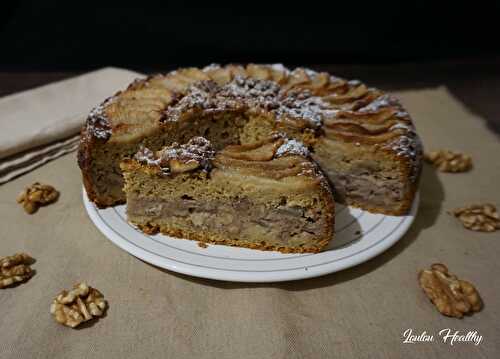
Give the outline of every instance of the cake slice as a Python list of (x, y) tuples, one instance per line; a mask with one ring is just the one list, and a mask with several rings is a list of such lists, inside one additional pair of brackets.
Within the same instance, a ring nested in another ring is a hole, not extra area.
[(354, 110), (346, 108), (337, 111), (330, 118), (326, 118), (323, 124), (323, 134), (314, 144), (312, 157), (320, 166), (333, 185), (336, 201), (376, 213), (382, 213), (392, 215), (404, 215), (410, 211), (416, 191), (421, 168), (422, 145), (408, 114), (394, 97), (387, 95), (381, 95), (367, 105)]
[(334, 203), (329, 184), (319, 168), (310, 158), (307, 150), (299, 141), (287, 139), (282, 135), (275, 135), (263, 141), (247, 145), (231, 145), (219, 151), (214, 151), (210, 142), (202, 137), (195, 137), (183, 146), (175, 143), (156, 152), (143, 148), (131, 159), (124, 160), (120, 165), (124, 175), (128, 220), (148, 234), (159, 232), (176, 237), (212, 243), (266, 250), (275, 250), (286, 253), (319, 252), (327, 246), (333, 235), (334, 221)]

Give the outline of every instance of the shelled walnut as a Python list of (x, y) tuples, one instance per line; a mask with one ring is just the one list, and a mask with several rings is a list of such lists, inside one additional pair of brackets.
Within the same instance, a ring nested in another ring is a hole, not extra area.
[(477, 290), (470, 282), (459, 279), (454, 275), (448, 272), (448, 268), (442, 264), (433, 264), (430, 270), (424, 270), (420, 271), (418, 278), (420, 285), (426, 294), (436, 307), (440, 313), (450, 317), (462, 318), (464, 314), (469, 314), (473, 312), (477, 312), (482, 309), (483, 303)]
[(439, 171), (444, 172), (464, 172), (469, 171), (472, 167), (472, 158), (468, 155), (458, 152), (447, 150), (439, 150), (437, 151), (433, 151), (425, 154), (424, 157), (425, 160), (435, 166)]
[(24, 209), (27, 213), (31, 214), (35, 213), (40, 206), (46, 205), (55, 202), (59, 196), (59, 192), (53, 187), (49, 185), (42, 184), (38, 182), (34, 182), (31, 186), (26, 188), (21, 192), (19, 194), (17, 198), (17, 203), (22, 203)]
[(448, 212), (448, 213), (453, 215), (460, 220), (465, 228), (475, 231), (488, 232), (493, 232), (500, 229), (500, 217), (495, 206), (489, 203), (483, 204), (476, 204), (458, 208)]
[(95, 317), (102, 317), (107, 307), (107, 303), (104, 299), (103, 295), (96, 289), (89, 286), (84, 282), (81, 283), (76, 284), (72, 290), (70, 291), (63, 290), (54, 300), (51, 305), (50, 310), (51, 314), (54, 315), (56, 321), (59, 323), (73, 328), (84, 322), (88, 321)]
[(34, 273), (30, 266), (30, 265), (34, 263), (34, 259), (26, 253), (19, 253), (12, 256), (5, 257), (0, 259), (0, 288), (4, 288), (12, 285), (16, 283), (25, 281), (32, 277)]

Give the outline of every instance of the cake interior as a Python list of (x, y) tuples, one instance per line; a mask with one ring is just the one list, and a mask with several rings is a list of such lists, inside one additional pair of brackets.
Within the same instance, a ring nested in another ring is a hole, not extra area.
[[(123, 190), (124, 183), (120, 163), (124, 159), (132, 157), (142, 145), (154, 151), (158, 150), (175, 142), (182, 144), (194, 137), (201, 136), (209, 140), (215, 150), (219, 150), (230, 144), (241, 144), (254, 143), (268, 137), (273, 131), (273, 120), (267, 116), (238, 111), (215, 114), (192, 115), (188, 120), (177, 122), (168, 122), (150, 135), (140, 140), (131, 142), (113, 138), (103, 145), (94, 147), (92, 156), (93, 160), (90, 173), (96, 194), (100, 199), (100, 205), (107, 206), (126, 202)], [(293, 134), (295, 138), (305, 137), (291, 128), (282, 128), (285, 132)]]
[(375, 212), (394, 214), (404, 214), (409, 208), (408, 196), (412, 195), (412, 188), (406, 179), (408, 175), (404, 172), (405, 168), (394, 154), (382, 151), (373, 151), (373, 148), (354, 143), (338, 141), (328, 138), (324, 138), (315, 145), (315, 152), (311, 155), (319, 164), (331, 182), (334, 192), (335, 201)]
[[(312, 157), (320, 166), (327, 176), (334, 190), (335, 201), (374, 212), (390, 214), (405, 214), (412, 202), (407, 199), (412, 197), (414, 188), (408, 180), (405, 166), (395, 154), (385, 151), (374, 151), (373, 146), (357, 143), (341, 141), (325, 136), (316, 139), (311, 131), (289, 127), (279, 128), (292, 138), (296, 138), (309, 145)], [(214, 149), (219, 150), (230, 144), (244, 144), (258, 142), (273, 132), (273, 122), (269, 117), (247, 113), (248, 112), (227, 112), (216, 114), (192, 114), (187, 120), (178, 122), (169, 122), (152, 134), (139, 141), (131, 142), (111, 141), (102, 146), (95, 146), (91, 171), (95, 190), (100, 200), (100, 204), (106, 206), (125, 202), (125, 195), (123, 191), (124, 181), (119, 164), (123, 159), (132, 157), (142, 144), (154, 151), (175, 142), (186, 143), (191, 137), (202, 136), (211, 141)]]
[(107, 206), (125, 202), (125, 194), (123, 190), (124, 183), (120, 163), (123, 159), (130, 158), (138, 151), (141, 144), (154, 151), (175, 142), (185, 143), (194, 136), (203, 136), (210, 140), (215, 149), (220, 149), (229, 144), (240, 144), (240, 137), (249, 118), (241, 114), (226, 113), (215, 116), (199, 116), (192, 121), (167, 123), (164, 127), (159, 128), (150, 135), (140, 140), (131, 142), (123, 141), (118, 138), (93, 148), (91, 174), (94, 189), (101, 205)]
[(181, 174), (166, 178), (141, 170), (125, 171), (127, 199), (127, 216), (130, 221), (149, 233), (159, 232), (179, 237), (207, 242), (286, 252), (318, 252), (328, 244), (330, 238), (325, 238), (325, 233), (331, 233), (333, 225), (331, 214), (326, 213), (327, 201), (317, 189), (313, 190), (314, 185), (312, 181), (293, 178), (277, 179), (246, 174), (226, 168), (222, 170), (215, 167), (209, 174), (201, 171)]

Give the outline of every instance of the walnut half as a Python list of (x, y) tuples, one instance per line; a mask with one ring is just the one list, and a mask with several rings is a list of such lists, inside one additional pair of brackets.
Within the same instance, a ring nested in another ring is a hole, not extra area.
[(468, 155), (458, 152), (447, 150), (440, 150), (436, 151), (433, 151), (429, 153), (425, 153), (424, 158), (427, 162), (435, 166), (439, 171), (444, 172), (464, 172), (469, 171), (472, 167), (472, 158)]
[(21, 192), (19, 194), (16, 200), (18, 203), (22, 203), (24, 209), (27, 213), (31, 214), (35, 213), (40, 206), (46, 205), (55, 202), (59, 196), (59, 192), (53, 187), (49, 185), (42, 184), (38, 182), (34, 182), (31, 186), (26, 188)]
[(70, 291), (63, 290), (54, 300), (51, 305), (50, 310), (51, 314), (54, 315), (56, 321), (59, 323), (73, 328), (84, 322), (88, 321), (95, 317), (99, 317), (103, 315), (105, 310), (107, 307), (107, 303), (104, 299), (103, 295), (96, 289), (89, 286), (84, 282), (76, 284), (72, 290)]
[(459, 279), (454, 275), (448, 272), (448, 268), (442, 264), (433, 264), (430, 270), (421, 270), (418, 276), (420, 285), (426, 294), (436, 307), (440, 313), (450, 317), (462, 318), (464, 314), (480, 311), (482, 309), (483, 303), (477, 290), (470, 282)]
[(35, 261), (32, 257), (25, 253), (19, 253), (12, 256), (5, 257), (0, 259), (0, 288), (4, 288), (12, 285), (16, 283), (25, 281), (29, 279), (33, 276), (34, 272), (30, 266)]
[(475, 231), (488, 232), (493, 232), (500, 229), (500, 217), (495, 206), (492, 204), (487, 203), (485, 204), (475, 204), (455, 209), (448, 212), (460, 220), (465, 228)]

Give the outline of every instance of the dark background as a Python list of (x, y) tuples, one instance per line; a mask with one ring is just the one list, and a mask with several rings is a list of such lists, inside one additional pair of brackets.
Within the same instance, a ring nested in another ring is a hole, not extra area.
[(0, 96), (20, 91), (76, 75), (102, 66), (119, 66), (145, 73), (164, 72), (182, 66), (203, 66), (211, 63), (248, 62), (272, 63), (279, 62), (291, 67), (299, 65), (325, 71), (347, 78), (360, 78), (368, 84), (390, 91), (445, 86), (451, 94), (486, 121), (488, 126), (500, 134), (500, 2), (460, 1), (372, 1), (352, 0), (313, 2), (309, 1), (267, 2), (231, 2), (231, 7), (224, 8), (211, 2), (201, 7), (183, 5), (181, 1), (154, 3), (136, 0), (133, 6), (125, 5), (124, 1), (110, 5), (85, 1), (50, 2), (46, 1), (0, 2)]
[(498, 55), (500, 47), (499, 2), (423, 2), (351, 1), (314, 3), (310, 2), (290, 2), (272, 6), (272, 2), (233, 2), (233, 8), (224, 8), (214, 5), (194, 8), (174, 2), (162, 2), (154, 5), (136, 1), (137, 6), (129, 6), (119, 3), (114, 6), (95, 5), (84, 1), (51, 2), (47, 1), (21, 1), (0, 5), (0, 67), (4, 69), (74, 70), (92, 68), (110, 64), (139, 69), (166, 69), (172, 66), (203, 65), (213, 62), (282, 62), (286, 64), (389, 64), (405, 62), (426, 62), (452, 58), (457, 59), (484, 58)]

